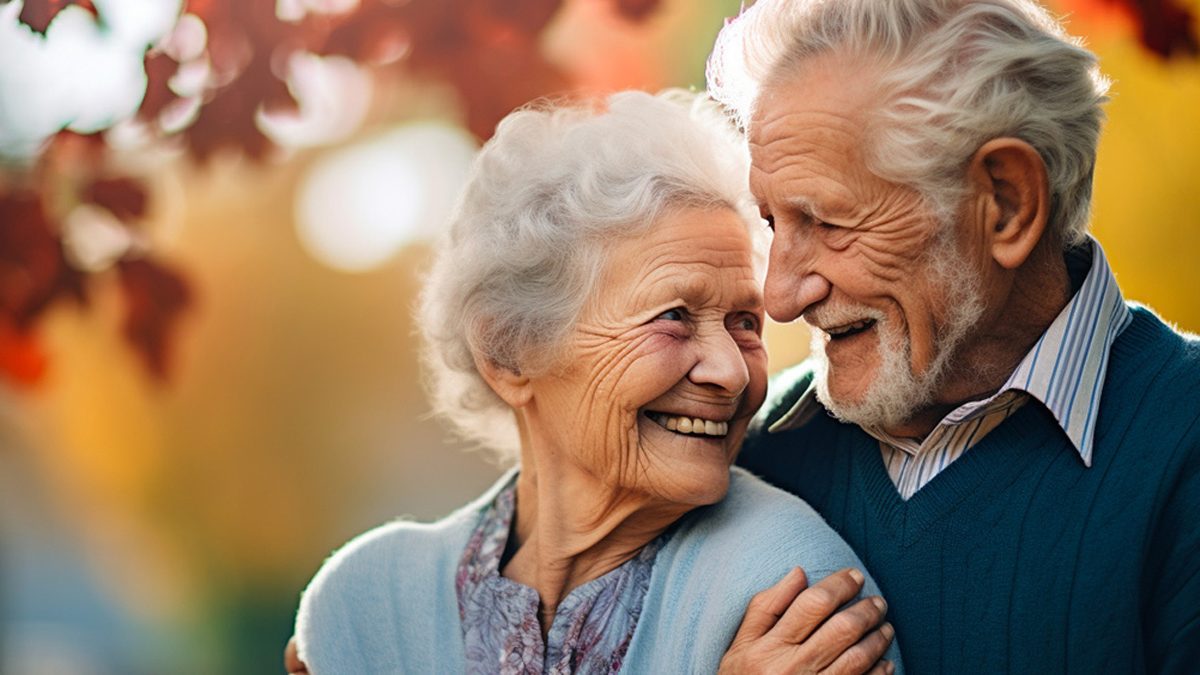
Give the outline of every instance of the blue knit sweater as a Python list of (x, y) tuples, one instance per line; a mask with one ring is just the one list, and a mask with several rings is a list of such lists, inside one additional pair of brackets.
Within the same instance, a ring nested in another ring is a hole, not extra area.
[(855, 427), (821, 414), (799, 429), (775, 434), (764, 431), (807, 389), (812, 373), (803, 364), (776, 379), (766, 413), (757, 420), (738, 463), (811, 503), (860, 555), (884, 591), (907, 667), (911, 673), (1200, 673), (1200, 340), (1179, 335), (1144, 308), (1133, 307), (1134, 320), (1115, 342), (1099, 408), (1093, 467), (1085, 467), (1064, 433), (1043, 405), (1031, 401), (906, 502), (901, 500), (883, 465), (878, 442)]
[[(734, 468), (727, 497), (718, 504), (693, 510), (681, 519), (656, 558), (641, 614), (621, 672), (671, 675), (713, 673), (737, 629), (751, 596), (780, 580), (793, 566), (803, 566), (813, 582), (842, 567), (863, 567), (852, 551), (808, 505)], [(484, 508), (511, 478), (509, 474), (476, 501), (435, 524), (396, 521), (359, 536), (328, 559), (304, 592), (297, 617), (296, 632), (300, 656), (314, 675), (367, 675), (405, 673), (461, 675), (467, 669), (454, 579), (459, 560)], [(895, 644), (886, 655), (904, 673)], [(865, 595), (879, 592), (868, 576)]]

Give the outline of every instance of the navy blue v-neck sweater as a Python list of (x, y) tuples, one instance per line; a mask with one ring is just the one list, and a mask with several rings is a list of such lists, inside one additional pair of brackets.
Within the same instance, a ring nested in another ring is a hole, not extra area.
[(811, 370), (804, 364), (777, 377), (766, 410), (755, 422), (738, 463), (809, 502), (856, 550), (884, 592), (908, 673), (1200, 673), (1200, 341), (1174, 332), (1148, 310), (1134, 306), (1134, 320), (1114, 343), (1098, 414), (1092, 468), (1085, 467), (1071, 442), (1045, 407), (1032, 400), (905, 502), (900, 498), (883, 465), (878, 442), (859, 429), (821, 413), (799, 429), (771, 434), (764, 429), (786, 412), (811, 383)]

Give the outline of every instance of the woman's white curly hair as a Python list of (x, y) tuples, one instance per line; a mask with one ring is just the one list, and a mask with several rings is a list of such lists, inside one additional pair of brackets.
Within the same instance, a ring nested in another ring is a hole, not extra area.
[(441, 242), (419, 303), (418, 322), (424, 342), (424, 357), (434, 409), (465, 437), (495, 451), (501, 460), (514, 460), (519, 450), (514, 415), (477, 372), (474, 355), (526, 375), (554, 368), (602, 269), (608, 244), (651, 227), (665, 211), (680, 207), (731, 208), (740, 214), (751, 232), (764, 230), (747, 188), (749, 159), (745, 143), (717, 103), (697, 95), (677, 90), (654, 95), (625, 91), (598, 101), (562, 105), (539, 104), (509, 114), (480, 152)]

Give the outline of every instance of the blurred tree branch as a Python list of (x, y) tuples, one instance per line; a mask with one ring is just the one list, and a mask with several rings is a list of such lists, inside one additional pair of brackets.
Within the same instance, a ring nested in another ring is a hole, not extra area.
[[(497, 122), (511, 110), (537, 97), (570, 91), (571, 77), (546, 60), (538, 39), (562, 8), (565, 0), (363, 0), (342, 13), (321, 13), (313, 0), (292, 0), (299, 16), (281, 17), (275, 2), (238, 0), (186, 0), (174, 32), (144, 52), (147, 86), (136, 117), (150, 133), (151, 142), (181, 145), (190, 159), (203, 166), (217, 153), (235, 153), (256, 161), (268, 160), (276, 146), (258, 123), (261, 111), (295, 111), (298, 104), (288, 84), (288, 59), (298, 53), (345, 56), (386, 76), (396, 73), (449, 84), (460, 96), (467, 127), (482, 141), (490, 136)], [(84, 135), (63, 131), (50, 138), (35, 158), (19, 167), (0, 170), (0, 377), (19, 384), (36, 384), (51, 361), (39, 342), (37, 327), (47, 308), (66, 302), (84, 307), (91, 285), (118, 280), (126, 310), (123, 334), (151, 375), (161, 379), (169, 374), (172, 336), (195, 296), (184, 273), (154, 256), (140, 227), (154, 199), (143, 180), (115, 169), (107, 142), (101, 134)], [(1144, 47), (1162, 57), (1200, 53), (1193, 14), (1176, 0), (1071, 0), (1084, 10), (1127, 12)], [(81, 266), (66, 242), (68, 216), (82, 204), (102, 210), (127, 230), (131, 245), (106, 264)], [(43, 37), (57, 14), (70, 5), (82, 7), (103, 26), (105, 17), (90, 0), (26, 0), (17, 19)], [(662, 0), (600, 0), (631, 21), (644, 21), (658, 9)], [(204, 73), (203, 81), (193, 91), (183, 91), (176, 80), (187, 69)], [(196, 20), (204, 26), (197, 39)]]
[[(299, 52), (346, 56), (357, 62), (448, 83), (460, 93), (469, 129), (483, 140), (506, 113), (534, 98), (567, 90), (570, 79), (547, 62), (538, 48), (538, 37), (561, 8), (563, 0), (366, 0), (342, 14), (321, 14), (301, 0), (302, 18), (281, 19), (273, 2), (233, 0), (187, 0), (181, 12), (204, 23), (202, 46), (179, 44), (187, 35), (171, 35), (144, 53), (147, 87), (137, 115), (157, 143), (182, 143), (189, 158), (202, 165), (219, 152), (233, 152), (257, 161), (267, 160), (275, 146), (258, 124), (259, 111), (296, 111), (297, 103), (287, 83), (288, 57)], [(169, 375), (172, 336), (195, 295), (183, 273), (155, 257), (138, 230), (153, 198), (142, 179), (115, 171), (105, 137), (63, 131), (51, 138), (32, 162), (0, 172), (0, 377), (24, 386), (38, 382), (51, 360), (40, 345), (37, 328), (46, 310), (63, 302), (85, 305), (89, 286), (110, 282), (108, 269), (114, 270), (125, 305), (123, 335), (152, 376), (162, 379)], [(82, 204), (105, 210), (139, 242), (102, 269), (83, 269), (69, 254), (66, 228), (69, 214)], [(25, 0), (18, 20), (43, 37), (57, 14), (73, 3), (91, 12), (102, 25), (105, 18), (89, 0)], [(660, 0), (606, 0), (631, 21), (651, 16)], [(208, 73), (199, 91), (179, 93), (173, 80), (184, 68), (200, 64)], [(192, 112), (182, 125), (177, 118), (190, 107)]]

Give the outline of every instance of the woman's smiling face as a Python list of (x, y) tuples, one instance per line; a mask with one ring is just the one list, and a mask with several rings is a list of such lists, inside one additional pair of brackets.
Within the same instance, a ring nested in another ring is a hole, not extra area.
[(611, 245), (603, 274), (570, 339), (560, 368), (530, 380), (539, 435), (546, 448), (614, 489), (635, 491), (674, 504), (702, 505), (720, 500), (728, 488), (728, 472), (752, 416), (765, 399), (766, 357), (761, 338), (762, 298), (749, 232), (737, 214), (728, 208), (686, 208), (667, 212), (645, 233)]

